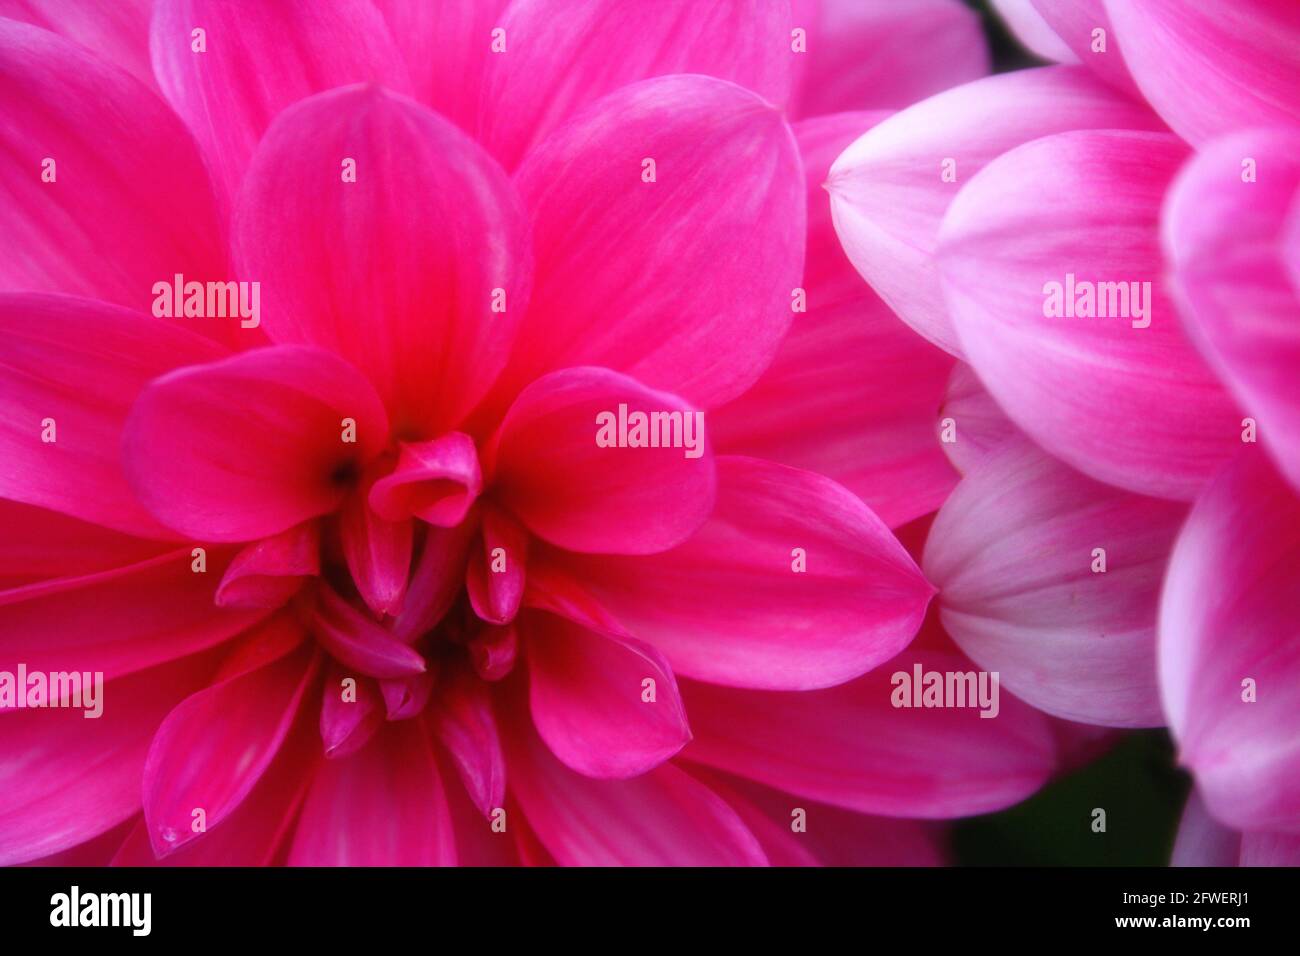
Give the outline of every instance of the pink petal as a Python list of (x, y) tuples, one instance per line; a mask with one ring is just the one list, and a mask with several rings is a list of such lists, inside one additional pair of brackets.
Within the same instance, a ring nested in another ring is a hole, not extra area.
[(482, 484), (477, 450), (471, 437), (460, 432), (451, 432), (427, 443), (402, 443), (399, 460), (393, 471), (376, 482), (369, 497), (371, 507), (386, 520), (394, 521), (414, 515), (431, 524), (446, 527), (455, 526), (463, 520), (481, 490)]
[(82, 576), (132, 564), (154, 557), (170, 549), (166, 543), (141, 539), (78, 520), (56, 512), (6, 499), (0, 497), (0, 526), (7, 532), (0, 539), (0, 590), (7, 590), (53, 578)]
[(492, 51), (492, 30), (501, 23), (501, 14), (509, 4), (506, 0), (371, 0), (383, 15), (393, 38), (405, 57), (415, 96), (472, 135), (476, 130), (480, 113), (480, 96), (488, 70), (496, 56)]
[(160, 525), (138, 504), (122, 470), (119, 447), (126, 416), (139, 393), (150, 380), (182, 363), (208, 361), (222, 354), (209, 341), (146, 316), (115, 306), (62, 296), (0, 293), (0, 336), (5, 342), (5, 361), (0, 367), (0, 456), (0, 495), (142, 537), (171, 538), (175, 535)]
[(446, 681), (440, 685), (428, 718), (430, 731), (452, 758), (468, 796), (479, 813), (486, 817), (505, 804), (506, 769), (491, 699), (486, 685), (464, 668), (450, 670)]
[(139, 81), (73, 43), (27, 24), (0, 19), (0, 114), (6, 118), (0, 137), (0, 176), (6, 184), (5, 227), (0, 233), (0, 289), (62, 292), (101, 299), (148, 312), (154, 300), (154, 283), (171, 283), (176, 272), (198, 281), (226, 279), (227, 267), (210, 183), (200, 154), (188, 132), (164, 103)]
[(215, 596), (217, 606), (237, 608), (277, 608), (288, 602), (307, 580), (320, 574), (320, 535), (316, 522), (306, 522), (281, 533), (246, 546), (231, 561), (224, 574)]
[(101, 58), (124, 69), (145, 85), (154, 88), (154, 82), (148, 44), (152, 0), (119, 0), (113, 3), (103, 3), (98, 0), (0, 0), (0, 17), (29, 23), (58, 34), (91, 50)]
[(527, 828), (521, 812), (508, 816), (508, 824), (505, 832), (493, 831), (491, 819), (485, 819), (480, 808), (473, 803), (465, 787), (459, 783), (447, 757), (435, 748), (440, 775), (446, 783), (445, 791), (456, 842), (457, 865), (461, 867), (478, 867), (482, 866), (511, 867), (525, 865), (516, 848), (516, 841)]
[[(941, 220), (957, 192), (994, 158), (1025, 142), (1063, 130), (1098, 128), (1159, 129), (1159, 121), (1149, 110), (1117, 93), (1076, 67), (1053, 67), (1012, 72), (976, 81), (927, 99), (869, 129), (833, 163), (827, 182), (835, 226), (848, 257), (881, 298), (921, 335), (958, 357), (964, 355), (941, 294), (934, 260)], [(944, 161), (952, 159), (954, 182), (943, 181)]]
[(492, 682), (503, 679), (511, 672), (516, 661), (518, 653), (518, 635), (515, 627), (513, 623), (504, 626), (483, 628), (467, 647), (473, 669), (481, 680)]
[[(712, 508), (715, 491), (715, 464), (704, 437), (703, 416), (674, 395), (651, 390), (628, 376), (600, 368), (573, 368), (549, 374), (526, 388), (511, 407), (493, 441), (487, 469), (493, 498), (514, 513), (533, 533), (552, 543), (574, 551), (645, 555), (673, 547), (699, 528)], [(632, 447), (632, 416), (639, 413), (649, 422), (649, 415), (676, 416), (666, 437), (658, 427), (652, 433), (659, 447)], [(614, 428), (605, 428), (604, 415), (611, 422), (627, 420), (627, 429), (618, 424), (617, 447), (599, 445), (601, 434), (614, 441)]]
[[(266, 333), (276, 342), (316, 344), (340, 353), (367, 375), (387, 405), (397, 436), (410, 442), (431, 439), (455, 427), (487, 390), (506, 361), (518, 322), (526, 307), (530, 277), (527, 224), (513, 187), (497, 164), (459, 130), (427, 108), (383, 89), (367, 86), (336, 90), (310, 99), (283, 113), (269, 130), (254, 159), (235, 219), (234, 241), (240, 276), (263, 280)], [(343, 159), (355, 159), (355, 181), (344, 181)]]
[(964, 363), (958, 363), (952, 370), (939, 416), (941, 435), (950, 419), (952, 424), (952, 441), (942, 441), (942, 448), (954, 466), (965, 475), (992, 451), (1019, 432), (982, 384), (972, 368)]
[(1000, 695), (998, 717), (982, 719), (978, 708), (895, 709), (890, 699), (899, 689), (891, 677), (898, 672), (912, 675), (917, 664), (926, 672), (971, 672), (975, 666), (955, 651), (916, 646), (859, 679), (827, 690), (800, 692), (752, 691), (686, 681), (681, 686), (695, 737), (682, 756), (791, 793), (858, 812), (918, 818), (950, 818), (989, 812), (1017, 803), (1037, 790), (1055, 769), (1055, 744), (1046, 718), (1009, 695)]
[(1120, 727), (1163, 725), (1156, 683), (1155, 630), (1159, 593), (1168, 555), (1188, 508), (1181, 504), (1142, 497), (1100, 484), (1063, 465), (1023, 439), (1012, 439), (987, 456), (966, 476), (940, 511), (928, 537), (924, 565), (926, 576), (940, 588), (941, 618), (948, 633), (968, 656), (986, 670), (999, 672), (1003, 688), (1042, 711), (1070, 720)]
[(1034, 8), (1060, 40), (1068, 46), (1075, 58), (1112, 86), (1135, 99), (1140, 99), (1140, 94), (1129, 71), (1133, 56), (1121, 52), (1121, 46), (1127, 46), (1129, 34), (1117, 21), (1112, 10), (1104, 0), (1032, 0)]
[(494, 507), (485, 507), (482, 512), (481, 533), (475, 544), (466, 571), (466, 590), (473, 610), (481, 620), (501, 626), (514, 620), (524, 594), (529, 540), (527, 532), (508, 514)]
[(425, 729), (417, 720), (387, 723), (366, 747), (347, 759), (325, 761), (316, 776), (306, 798), (288, 858), (289, 866), (455, 866), (456, 852), (446, 797)]
[(804, 283), (808, 313), (799, 314), (770, 367), (746, 394), (709, 414), (710, 436), (720, 452), (755, 456), (823, 474), (857, 494), (891, 527), (935, 510), (958, 479), (945, 458), (933, 427), (952, 359), (913, 333), (860, 279), (839, 245), (822, 185), (832, 161), (861, 131), (881, 118), (881, 114), (840, 114), (801, 122), (795, 129), (807, 171), (809, 235)]
[(420, 653), (396, 638), (387, 630), (342, 598), (330, 587), (324, 586), (319, 589), (319, 599), (312, 618), (312, 631), (327, 651), (340, 663), (370, 677), (381, 678), (395, 678), (418, 674), (426, 671), (426, 662)]
[(766, 859), (757, 841), (733, 809), (698, 780), (669, 763), (631, 779), (603, 780), (580, 776), (556, 759), (529, 726), (527, 717), (515, 701), (510, 729), (505, 735), (512, 793), (519, 801), (539, 841), (561, 866), (700, 866), (765, 865)]
[(855, 109), (901, 108), (946, 89), (988, 74), (989, 52), (978, 14), (957, 0), (911, 0), (903, 5), (893, 0), (820, 0), (820, 14), (814, 23), (795, 23), (807, 30), (807, 50), (794, 115), (804, 117)]
[(1240, 867), (1283, 867), (1294, 868), (1300, 865), (1300, 836), (1293, 833), (1246, 833), (1241, 835), (1241, 846)]
[(213, 549), (205, 555), (206, 572), (196, 572), (192, 549), (187, 548), (121, 567), (0, 592), (0, 663), (1, 668), (24, 661), (32, 671), (99, 670), (110, 679), (203, 650), (230, 638), (267, 615), (267, 610), (224, 609), (215, 604), (214, 594), (231, 554)]
[(514, 168), (527, 151), (563, 120), (604, 95), (636, 81), (668, 74), (702, 74), (729, 80), (779, 105), (789, 96), (793, 68), (787, 4), (773, 0), (726, 0), (704, 5), (687, 0), (660, 0), (653, 4), (631, 4), (615, 0), (591, 0), (577, 5), (563, 0), (516, 0), (501, 19), (506, 49), (488, 63), (478, 135), (507, 168)]
[(314, 732), (304, 701), (294, 726), (270, 763), (247, 796), (227, 816), (222, 826), (200, 835), (160, 858), (156, 859), (145, 820), (141, 818), (112, 861), (113, 866), (270, 866), (280, 859), (308, 786), (320, 761), (319, 748), (312, 739)]
[[(1293, 198), (1300, 195), (1300, 130), (1254, 130), (1228, 136), (1205, 147), (1184, 169), (1166, 197), (1163, 222), (1164, 244), (1185, 325), (1194, 341), (1237, 399), (1243, 413), (1257, 420), (1258, 438), (1296, 488), (1300, 489), (1300, 302), (1300, 290), (1291, 284), (1282, 243)], [(1256, 181), (1244, 181), (1248, 158), (1255, 167)]]
[(554, 558), (589, 589), (630, 632), (663, 651), (677, 674), (739, 687), (800, 690), (842, 683), (897, 655), (917, 632), (933, 590), (887, 527), (851, 493), (822, 476), (752, 459), (721, 458), (718, 503), (711, 518), (697, 534), (677, 549), (652, 557)]
[(1032, 52), (1046, 60), (1067, 64), (1080, 62), (1078, 57), (1056, 33), (1034, 6), (1033, 0), (991, 0), (991, 5), (1019, 41)]
[[(959, 193), (943, 223), (938, 258), (948, 304), (970, 363), (1008, 416), (1043, 448), (1094, 478), (1146, 495), (1189, 500), (1239, 444), (1240, 415), (1188, 340), (1164, 289), (1157, 223), (1160, 200), (1186, 150), (1166, 134), (1112, 131), (1082, 131), (1049, 136), (1010, 151), (986, 167)], [(1095, 289), (1110, 317), (1057, 316), (1055, 307)]]
[[(266, 129), (281, 111), (307, 96), (351, 83), (373, 81), (403, 92), (410, 88), (406, 67), (380, 15), (367, 0), (284, 0), (269, 4), (254, 0), (156, 0), (150, 42), (155, 75), (164, 94), (198, 139), (213, 170), (225, 209), (237, 195), (251, 158)], [(196, 52), (195, 28), (205, 30), (205, 52)]]
[(349, 478), (380, 451), (388, 439), (388, 424), (383, 408), (366, 380), (344, 361), (321, 349), (281, 346), (248, 351), (222, 361), (180, 369), (153, 382), (138, 399), (126, 425), (122, 444), (126, 470), (139, 499), (161, 522), (183, 533), (208, 540), (240, 541), (273, 535), (305, 520), (332, 511), (343, 498)]
[(1179, 761), (1192, 772), (1210, 812), (1222, 822), (1242, 830), (1300, 829), (1300, 739), (1295, 732), (1295, 715), (1300, 709), (1300, 642), (1290, 639), (1295, 632), (1295, 596), (1300, 585), (1300, 501), (1257, 449), (1247, 449), (1214, 480), (1197, 501), (1175, 545), (1166, 578), (1159, 618), (1159, 676), (1165, 713), (1179, 748)]
[(620, 633), (597, 633), (553, 615), (533, 612), (520, 623), (528, 665), (531, 714), (539, 735), (564, 764), (587, 777), (626, 779), (647, 772), (675, 755), (691, 738), (672, 671), (658, 650)]
[(409, 588), (401, 612), (392, 623), (393, 636), (404, 643), (411, 644), (433, 628), (450, 608), (465, 583), (468, 548), (475, 527), (467, 522), (453, 529), (429, 528), (418, 559), (412, 572)]
[(1254, 126), (1300, 124), (1300, 91), (1295, 80), (1300, 71), (1300, 8), (1290, 0), (1240, 0), (1232, 3), (1188, 4), (1172, 0), (1105, 0), (1105, 8), (1121, 40), (1125, 61), (1143, 95), (1178, 134), (1198, 147), (1217, 135)]
[(1207, 866), (1230, 867), (1238, 865), (1242, 848), (1242, 834), (1222, 825), (1211, 817), (1199, 794), (1194, 789), (1189, 797), (1183, 812), (1169, 866), (1180, 867), (1203, 867)]
[(365, 603), (377, 617), (399, 614), (403, 604), (410, 572), (414, 538), (414, 523), (408, 516), (389, 520), (375, 513), (370, 503), (380, 462), (373, 463), (354, 491), (346, 498), (339, 514), (339, 530), (344, 557), (352, 579)]
[(40, 858), (82, 843), (106, 831), (139, 812), (141, 774), (149, 744), (158, 724), (176, 703), (202, 684), (213, 666), (210, 654), (187, 658), (103, 685), (103, 712), (101, 717), (87, 720), (80, 709), (27, 710), (0, 715), (4, 731), (0, 745), (0, 866)]
[[(804, 244), (804, 182), (793, 137), (781, 114), (749, 92), (722, 81), (699, 76), (671, 76), (623, 87), (580, 113), (537, 146), (515, 178), (532, 217), (538, 269), (533, 298), (518, 337), (500, 397), (505, 402), (544, 371), (576, 365), (600, 365), (628, 373), (648, 385), (679, 394), (702, 406), (716, 405), (745, 391), (770, 361), (790, 323), (792, 291), (798, 284)], [(655, 161), (655, 182), (643, 181), (645, 158)]]
[(423, 712), (431, 696), (436, 680), (436, 672), (432, 670), (419, 674), (394, 678), (386, 678), (379, 681), (381, 694), (384, 700), (386, 717), (390, 721), (408, 720), (418, 716)]
[[(208, 829), (219, 825), (247, 796), (270, 763), (292, 726), (308, 684), (315, 679), (319, 655), (307, 644), (297, 652), (268, 665), (206, 688), (186, 699), (169, 714), (154, 737), (143, 772), (144, 808), (150, 841), (156, 855), (163, 856), (206, 832), (195, 828), (203, 818)], [(195, 810), (202, 810), (205, 817), (196, 819)]]
[[(335, 662), (331, 662), (326, 672), (319, 723), (320, 736), (326, 758), (337, 759), (351, 755), (365, 745), (386, 718), (381, 697), (373, 681)], [(352, 685), (344, 685), (346, 680), (352, 680)]]

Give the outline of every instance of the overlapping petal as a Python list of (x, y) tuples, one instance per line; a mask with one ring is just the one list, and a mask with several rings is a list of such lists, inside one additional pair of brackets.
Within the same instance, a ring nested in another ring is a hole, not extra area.
[(1240, 414), (1187, 338), (1165, 288), (1157, 225), (1161, 199), (1186, 151), (1168, 134), (1119, 131), (1078, 131), (1045, 137), (1008, 152), (983, 169), (959, 193), (943, 222), (938, 256), (944, 293), (968, 360), (1008, 416), (1046, 450), (1093, 477), (1141, 494), (1190, 500), (1240, 443)]

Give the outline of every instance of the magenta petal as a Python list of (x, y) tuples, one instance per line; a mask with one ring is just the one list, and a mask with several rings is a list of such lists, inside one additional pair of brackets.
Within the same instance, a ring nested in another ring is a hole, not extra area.
[[(367, 0), (280, 0), (270, 4), (254, 0), (156, 0), (150, 40), (154, 71), (163, 92), (202, 145), (226, 206), (236, 196), (253, 152), (270, 122), (285, 108), (312, 94), (351, 83), (373, 81), (400, 91), (410, 89), (406, 67), (378, 11)], [(204, 52), (196, 52), (195, 29), (203, 29)]]
[(379, 681), (380, 691), (384, 701), (386, 718), (390, 721), (408, 720), (418, 716), (423, 712), (430, 699), (436, 680), (436, 672), (431, 670), (424, 673), (395, 678), (386, 678)]
[[(517, 324), (527, 308), (530, 273), (528, 224), (513, 186), (496, 163), (462, 132), (427, 108), (381, 88), (366, 86), (334, 90), (298, 104), (275, 120), (257, 152), (233, 222), (235, 257), (241, 278), (263, 281), (266, 334), (275, 342), (313, 344), (335, 351), (365, 373), (386, 404), (397, 436), (412, 441), (431, 439), (455, 427), (484, 395), (507, 360)], [(345, 160), (355, 161), (354, 176), (345, 167)]]
[(527, 532), (509, 515), (494, 507), (485, 507), (482, 513), (481, 532), (466, 569), (466, 590), (473, 610), (480, 620), (503, 626), (513, 620), (519, 608), (525, 589), (529, 541)]
[(900, 709), (890, 703), (898, 688), (891, 676), (921, 667), (923, 671), (966, 672), (976, 669), (967, 659), (951, 651), (915, 646), (860, 679), (830, 689), (804, 692), (764, 692), (683, 681), (682, 689), (695, 737), (682, 756), (788, 792), (859, 812), (921, 818), (961, 817), (1002, 809), (1034, 793), (1055, 770), (1056, 748), (1047, 718), (1009, 695), (1000, 693), (998, 716), (983, 719), (978, 708)]
[(213, 598), (230, 555), (228, 551), (211, 550), (205, 557), (206, 571), (197, 572), (192, 549), (184, 549), (106, 571), (45, 582), (0, 592), (0, 668), (12, 670), (12, 666), (24, 661), (32, 671), (100, 670), (109, 678), (147, 668), (212, 647), (267, 616), (266, 609), (228, 609), (217, 606)]
[(153, 740), (143, 774), (144, 810), (151, 843), (157, 856), (165, 855), (221, 823), (246, 797), (269, 764), (292, 726), (304, 693), (318, 670), (319, 655), (308, 645), (274, 663), (208, 687), (186, 699), (166, 717)]
[[(940, 223), (954, 197), (982, 168), (1013, 147), (1050, 134), (1073, 129), (1158, 129), (1162, 124), (1147, 108), (1117, 93), (1079, 67), (1053, 67), (1012, 72), (975, 81), (918, 103), (869, 129), (834, 162), (827, 181), (836, 229), (850, 260), (883, 300), (920, 334), (960, 358), (963, 352), (939, 286), (935, 261)], [(951, 177), (945, 180), (945, 165), (950, 161)]]
[(366, 604), (377, 617), (401, 613), (410, 574), (414, 537), (414, 523), (408, 516), (389, 521), (375, 513), (370, 503), (374, 485), (372, 466), (357, 488), (345, 500), (338, 517), (338, 524), (344, 557), (353, 581)]
[(1300, 126), (1300, 91), (1296, 79), (1300, 72), (1300, 7), (1290, 0), (1235, 0), (1223, 3), (1185, 3), (1178, 0), (1105, 0), (1105, 8), (1121, 40), (1124, 59), (1143, 95), (1178, 134), (1197, 146), (1222, 133), (1260, 125)]
[(847, 113), (805, 121), (794, 127), (807, 173), (808, 242), (804, 281), (807, 313), (797, 315), (773, 362), (753, 387), (737, 399), (709, 413), (709, 434), (718, 452), (763, 458), (825, 475), (859, 495), (891, 528), (934, 511), (958, 480), (935, 435), (935, 417), (953, 359), (918, 336), (893, 313), (860, 278), (840, 247), (822, 185), (834, 158), (864, 130), (882, 118), (882, 113)]
[(223, 607), (250, 608), (279, 608), (295, 595), (306, 580), (320, 575), (320, 534), (316, 522), (305, 522), (279, 534), (248, 545), (238, 552), (227, 568), (215, 595), (216, 605)]
[(1123, 727), (1162, 725), (1156, 680), (1155, 631), (1159, 593), (1167, 558), (1187, 510), (1186, 505), (1133, 495), (1091, 480), (1055, 460), (1024, 439), (1012, 439), (987, 456), (967, 475), (941, 509), (927, 538), (924, 566), (928, 578), (940, 589), (941, 620), (954, 641), (982, 668), (1000, 673), (1003, 687), (1043, 711), (1069, 720)]
[(506, 373), (504, 402), (543, 372), (568, 366), (598, 365), (624, 372), (651, 386), (681, 395), (705, 408), (743, 393), (769, 363), (791, 322), (792, 291), (799, 285), (805, 230), (804, 179), (792, 133), (778, 110), (736, 85), (701, 76), (670, 76), (618, 89), (558, 128), (531, 153), (514, 178), (531, 214), (537, 263), (534, 293)]
[(319, 600), (312, 617), (312, 631), (326, 650), (343, 665), (374, 678), (397, 678), (418, 674), (426, 671), (426, 662), (420, 653), (396, 638), (391, 633), (341, 597), (331, 587), (323, 586), (318, 590)]
[(248, 351), (222, 361), (181, 369), (154, 381), (137, 400), (124, 430), (123, 455), (131, 483), (144, 505), (167, 526), (205, 540), (239, 541), (274, 535), (302, 521), (332, 511), (344, 497), (344, 480), (375, 456), (388, 440), (388, 421), (370, 384), (341, 358), (317, 348), (279, 346)]
[(498, 55), (492, 52), (492, 30), (500, 25), (502, 13), (510, 0), (371, 0), (384, 16), (394, 41), (405, 56), (415, 97), (425, 103), (472, 135), (477, 127), (485, 76)]
[(469, 521), (455, 528), (443, 529), (434, 527), (427, 530), (421, 552), (413, 570), (401, 612), (392, 623), (393, 636), (404, 643), (412, 644), (434, 627), (451, 607), (465, 582), (467, 558), (474, 527)]
[(793, 115), (807, 118), (845, 110), (902, 108), (945, 89), (979, 78), (989, 72), (989, 52), (978, 14), (957, 0), (911, 0), (903, 4), (893, 0), (821, 0), (814, 22), (805, 22), (796, 15), (795, 26), (805, 28), (807, 52), (798, 57), (804, 61)]
[(622, 780), (601, 780), (579, 775), (555, 758), (529, 725), (528, 716), (516, 700), (509, 730), (505, 735), (511, 791), (521, 805), (539, 841), (560, 866), (762, 866), (767, 862), (758, 842), (733, 809), (706, 786), (669, 762), (639, 776)]
[(464, 668), (455, 668), (447, 676), (447, 680), (441, 684), (428, 717), (430, 731), (451, 756), (470, 799), (479, 812), (488, 817), (505, 802), (506, 769), (491, 698), (486, 685)]
[[(557, 124), (597, 98), (639, 80), (670, 74), (702, 74), (732, 81), (775, 103), (783, 104), (789, 95), (793, 68), (788, 5), (778, 0), (724, 0), (702, 5), (692, 0), (659, 0), (650, 4), (603, 0), (572, 3), (567, 0), (515, 0), (497, 25), (504, 31), (505, 51), (494, 57), (487, 72), (479, 123), (479, 137), (508, 168), (514, 168), (524, 154)], [(485, 34), (480, 40), (486, 45), (492, 39)]]
[(320, 736), (326, 758), (337, 759), (351, 755), (365, 745), (385, 719), (381, 696), (372, 680), (358, 673), (354, 673), (332, 661), (326, 673), (319, 724)]
[(316, 774), (306, 798), (288, 857), (289, 866), (439, 866), (456, 865), (456, 849), (446, 797), (425, 728), (417, 720), (387, 723), (363, 749), (346, 759), (325, 761)]
[(1055, 134), (1011, 150), (988, 165), (961, 190), (943, 221), (938, 258), (945, 296), (969, 362), (1008, 416), (1044, 449), (1092, 477), (1140, 494), (1190, 500), (1239, 444), (1240, 418), (1227, 394), (1187, 338), (1164, 285), (1165, 268), (1158, 244), (1158, 215), (1163, 194), (1187, 150), (1168, 134), (1094, 130)]
[(598, 633), (551, 614), (533, 612), (520, 621), (528, 667), (530, 707), (534, 725), (555, 756), (572, 769), (592, 778), (627, 778), (644, 773), (672, 757), (690, 740), (690, 732), (673, 673), (662, 655), (653, 648), (622, 634)]
[(1242, 830), (1300, 830), (1300, 737), (1294, 732), (1300, 705), (1300, 642), (1295, 641), (1295, 595), (1300, 592), (1300, 501), (1259, 450), (1248, 447), (1214, 480), (1197, 501), (1174, 547), (1163, 591), (1159, 623), (1159, 676), (1164, 708), (1179, 749), (1179, 761), (1190, 770), (1211, 813), (1222, 822)]
[(387, 520), (394, 521), (414, 515), (431, 524), (444, 527), (453, 527), (463, 520), (482, 488), (479, 460), (473, 439), (463, 433), (453, 432), (428, 442), (402, 444), (398, 463), (392, 472), (376, 481), (369, 494), (370, 507)]
[[(572, 368), (549, 374), (526, 388), (511, 407), (494, 438), (487, 469), (494, 499), (512, 511), (533, 533), (554, 544), (574, 551), (616, 554), (646, 554), (664, 550), (681, 542), (700, 526), (713, 506), (716, 479), (714, 459), (704, 435), (704, 416), (674, 395), (653, 390), (625, 375), (602, 368)], [(635, 446), (634, 418), (642, 416), (641, 442), (654, 441), (656, 447)]]
[(97, 302), (62, 296), (0, 293), (0, 336), (5, 342), (5, 360), (0, 366), (0, 471), (0, 495), (142, 537), (175, 538), (140, 506), (122, 470), (120, 443), (131, 405), (149, 381), (181, 364), (214, 360), (223, 354), (212, 342), (143, 314)]
[(739, 687), (797, 689), (823, 687), (849, 680), (897, 654), (917, 633), (933, 590), (902, 545), (865, 505), (842, 487), (818, 475), (752, 459), (726, 457), (719, 460), (719, 496), (713, 514), (697, 534), (676, 549), (653, 557), (555, 557), (633, 634), (664, 652), (677, 674)]
[(1122, 51), (1128, 40), (1129, 32), (1120, 26), (1103, 0), (1032, 0), (1034, 8), (1060, 40), (1068, 46), (1075, 58), (1112, 86), (1137, 100), (1141, 95), (1130, 73), (1131, 55)]
[(1300, 865), (1300, 835), (1293, 833), (1252, 832), (1241, 834), (1241, 844), (1240, 867), (1283, 867), (1294, 868)]
[(6, 532), (0, 539), (0, 590), (6, 590), (55, 578), (79, 577), (133, 564), (155, 557), (174, 548), (174, 544), (133, 537), (53, 511), (0, 497), (0, 525)]
[(1259, 440), (1297, 490), (1300, 485), (1300, 290), (1293, 285), (1286, 264), (1300, 269), (1300, 258), (1290, 259), (1283, 244), (1293, 203), (1300, 194), (1300, 130), (1250, 130), (1212, 142), (1185, 167), (1166, 197), (1163, 222), (1164, 244), (1181, 310), (1190, 335), (1236, 397), (1244, 415), (1256, 420)]
[[(6, 120), (0, 135), (0, 180), (6, 183), (4, 230), (0, 230), (0, 290), (45, 291), (82, 295), (149, 312), (156, 282), (171, 283), (176, 272), (196, 281), (225, 280), (228, 271), (210, 182), (201, 157), (187, 130), (156, 95), (124, 72), (48, 31), (0, 18), (0, 113)], [(68, 26), (78, 19), (74, 11), (68, 11)], [(95, 4), (106, 12), (117, 4)]]
[(78, 845), (114, 827), (139, 812), (141, 773), (152, 737), (159, 724), (175, 704), (203, 684), (212, 667), (211, 655), (196, 655), (103, 685), (103, 714), (97, 719), (86, 719), (77, 708), (27, 710), (0, 715), (0, 866), (36, 859)]
[(141, 82), (152, 88), (155, 84), (149, 54), (149, 23), (153, 5), (152, 0), (118, 0), (112, 3), (103, 3), (98, 0), (0, 0), (0, 17), (26, 22), (56, 33), (85, 47), (101, 58), (123, 68)]

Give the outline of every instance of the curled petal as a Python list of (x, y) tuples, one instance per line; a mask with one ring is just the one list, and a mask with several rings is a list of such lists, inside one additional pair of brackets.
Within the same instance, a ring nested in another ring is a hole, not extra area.
[(484, 507), (482, 514), (481, 533), (466, 570), (466, 590), (472, 607), (481, 620), (497, 625), (506, 625), (514, 619), (524, 595), (529, 540), (527, 532), (509, 515), (496, 508)]
[(463, 433), (453, 432), (428, 442), (402, 444), (398, 463), (392, 472), (377, 481), (370, 492), (370, 506), (389, 522), (414, 515), (431, 524), (443, 527), (453, 527), (463, 520), (482, 487), (477, 450), (472, 439)]
[(384, 720), (385, 715), (380, 696), (373, 681), (359, 673), (354, 673), (332, 661), (327, 671), (323, 690), (319, 729), (325, 757), (337, 759), (351, 755), (365, 745)]
[(222, 578), (215, 596), (215, 603), (220, 607), (277, 608), (288, 602), (307, 580), (320, 574), (319, 553), (320, 545), (318, 525), (314, 522), (305, 522), (279, 534), (248, 545), (235, 555)]
[(426, 670), (425, 660), (417, 651), (394, 637), (391, 633), (342, 598), (328, 586), (319, 590), (319, 600), (312, 619), (312, 630), (326, 650), (343, 665), (374, 678), (395, 678), (419, 674)]

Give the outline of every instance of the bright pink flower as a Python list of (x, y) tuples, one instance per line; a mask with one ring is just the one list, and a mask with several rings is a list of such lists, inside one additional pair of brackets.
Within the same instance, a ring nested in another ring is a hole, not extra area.
[[(1044, 716), (1011, 699), (998, 722), (944, 710), (901, 722), (887, 702), (892, 667), (967, 665), (934, 621), (914, 648), (933, 589), (890, 529), (934, 509), (956, 479), (930, 431), (952, 362), (900, 327), (854, 279), (824, 212), (806, 213), (834, 153), (879, 117), (825, 118), (789, 128), (779, 109), (889, 108), (984, 71), (985, 51), (907, 66), (894, 46), (871, 60), (872, 17), (838, 28), (848, 4), (798, 9), (811, 25), (804, 86), (785, 2), (624, 3), (158, 0), (147, 40), (160, 99), (141, 69), (141, 6), (76, 5), (66, 21), (5, 2), (0, 10), (66, 34), (0, 19), (5, 181), (21, 184), (2, 234), (0, 507), (11, 530), (0, 549), (0, 664), (106, 673), (104, 717), (38, 709), (0, 716), (0, 860), (14, 863), (71, 851), (124, 863), (288, 864), (937, 862), (929, 827), (854, 814), (941, 818), (996, 809), (1031, 794), (1057, 766), (1058, 741)], [(693, 450), (599, 448), (592, 423), (617, 408), (685, 415), (717, 408), (720, 426)], [(155, 282), (260, 281), (259, 322), (149, 316)], [(872, 16), (968, 47), (975, 21), (954, 2), (933, 2), (939, 20), (900, 21), (881, 3)], [(865, 460), (804, 429), (803, 415), (840, 419), (879, 449)], [(850, 56), (899, 78), (887, 93), (865, 72), (831, 91), (815, 77)], [(800, 843), (789, 830), (792, 806), (825, 818), (823, 834)], [(806, 286), (810, 306), (790, 335), (792, 294)], [(833, 358), (878, 361), (876, 380)]]

